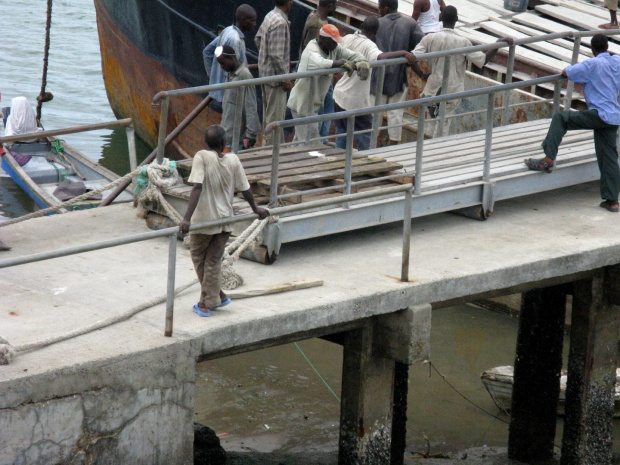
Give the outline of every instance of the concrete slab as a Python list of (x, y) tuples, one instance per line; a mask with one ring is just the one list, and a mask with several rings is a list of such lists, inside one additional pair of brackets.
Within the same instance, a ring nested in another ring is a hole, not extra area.
[[(300, 279), (323, 279), (325, 286), (282, 294), (238, 300), (207, 318), (200, 318), (190, 310), (200, 290), (194, 285), (175, 299), (174, 337), (164, 338), (165, 304), (156, 305), (123, 322), (40, 350), (18, 354), (11, 365), (0, 367), (0, 410), (93, 390), (97, 392), (116, 384), (128, 389), (151, 377), (151, 389), (165, 389), (190, 383), (193, 375), (190, 361), (294, 338), (308, 337), (370, 317), (421, 304), (438, 302), (587, 271), (620, 262), (620, 217), (599, 208), (598, 184), (590, 184), (495, 204), (495, 216), (483, 223), (446, 213), (414, 220), (412, 228), (410, 283), (399, 282), (402, 244), (401, 224), (284, 245), (280, 259), (271, 267), (246, 261), (237, 262), (236, 270), (245, 277), (247, 287), (259, 287)], [(0, 270), (0, 334), (15, 346), (33, 343), (89, 325), (111, 315), (121, 313), (166, 294), (167, 239), (156, 240)], [(2, 259), (107, 239), (145, 231), (146, 227), (128, 204), (42, 218), (0, 229), (1, 238), (13, 247), (2, 255)], [(177, 287), (193, 281), (194, 273), (188, 251), (180, 246), (177, 261)], [(181, 387), (169, 395), (185, 399), (192, 394)], [(178, 414), (187, 416), (188, 402), (175, 401), (186, 409)], [(142, 381), (134, 378), (137, 371), (145, 372)], [(541, 183), (549, 175), (541, 174)]]

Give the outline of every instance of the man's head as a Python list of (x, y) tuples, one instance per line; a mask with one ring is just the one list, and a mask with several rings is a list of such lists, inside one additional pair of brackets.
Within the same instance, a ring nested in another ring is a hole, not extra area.
[(327, 16), (331, 16), (335, 13), (337, 6), (337, 0), (319, 0), (319, 4), (318, 5), (322, 12), (324, 12)]
[(591, 42), (591, 47), (593, 52), (595, 56), (600, 53), (607, 52), (608, 48), (608, 39), (605, 35), (597, 34), (592, 37)]
[(219, 125), (212, 125), (206, 129), (205, 134), (205, 142), (210, 149), (218, 152), (222, 152), (224, 150), (226, 141), (226, 134), (224, 129)]
[(217, 60), (222, 69), (228, 73), (233, 72), (237, 69), (240, 63), (236, 56), (235, 50), (229, 45), (224, 45), (216, 48), (214, 53)]
[(338, 43), (342, 41), (342, 39), (338, 30), (334, 25), (328, 24), (320, 28), (319, 35), (317, 41), (320, 48), (326, 53), (333, 51), (338, 45)]
[(445, 8), (441, 13), (442, 23), (445, 28), (454, 28), (458, 20), (458, 13), (455, 7), (450, 5)]
[(254, 8), (247, 4), (241, 4), (237, 9), (235, 18), (237, 27), (243, 32), (250, 32), (255, 29), (257, 20), (257, 14)]
[(275, 0), (275, 4), (277, 8), (288, 14), (292, 8), (294, 1), (292, 0)]
[(361, 25), (360, 28), (363, 34), (368, 38), (372, 40), (374, 39), (376, 35), (379, 28), (379, 22), (377, 18), (373, 16), (367, 16)]
[(379, 0), (379, 11), (381, 16), (384, 16), (391, 13), (398, 11), (398, 0)]

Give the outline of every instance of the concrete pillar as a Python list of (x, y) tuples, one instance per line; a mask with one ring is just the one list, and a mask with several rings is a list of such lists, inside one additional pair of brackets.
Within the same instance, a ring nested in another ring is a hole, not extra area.
[(565, 412), (565, 422), (562, 448), (561, 465), (595, 464), (603, 465), (612, 464), (612, 433), (614, 402), (613, 398), (616, 372), (620, 314), (612, 307), (612, 299), (618, 287), (617, 270), (608, 268), (600, 276), (574, 283), (574, 289)]
[(372, 350), (373, 325), (369, 324), (364, 327), (346, 333), (343, 354), (342, 398), (340, 424), (339, 455), (339, 465), (372, 465), (390, 462), (391, 448), (392, 399), (394, 375), (394, 361), (374, 356)]
[(564, 287), (557, 286), (525, 292), (522, 296), (521, 309), (514, 370), (514, 378), (509, 435), (508, 454), (509, 458), (526, 462), (550, 459), (553, 455), (556, 421), (556, 416), (560, 387), (559, 381), (562, 364), (562, 354), (566, 299), (566, 293)]
[(390, 465), (403, 465), (406, 446), (407, 401), (408, 389), (409, 364), (396, 362), (395, 367), (394, 395), (392, 425), (392, 434), (391, 457)]
[[(342, 402), (341, 407), (339, 465), (373, 465), (387, 463), (397, 464), (403, 461), (405, 446), (408, 366), (416, 361), (428, 359), (431, 318), (431, 305), (420, 305), (375, 318), (362, 328), (344, 333)], [(392, 448), (392, 436), (393, 432), (397, 441)]]

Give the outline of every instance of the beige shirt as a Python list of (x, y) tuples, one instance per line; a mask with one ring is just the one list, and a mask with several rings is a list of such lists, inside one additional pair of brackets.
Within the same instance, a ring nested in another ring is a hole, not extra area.
[[(334, 92), (333, 96), (336, 103), (342, 108), (346, 110), (351, 110), (370, 107), (374, 105), (374, 96), (371, 97), (370, 92), (371, 78), (361, 82), (356, 72), (349, 76), (345, 73), (334, 88)], [(359, 32), (345, 36), (340, 45), (363, 56), (367, 61), (374, 61), (382, 53), (374, 42)]]
[[(455, 30), (447, 28), (440, 31), (426, 35), (415, 48), (413, 52), (415, 55), (432, 52), (443, 51), (472, 46), (472, 43), (467, 39), (459, 35)], [(461, 54), (450, 56), (451, 62), (447, 89), (442, 89), (442, 94), (454, 93), (464, 91), (464, 87), (467, 62), (473, 63), (477, 66), (481, 67), (485, 64), (486, 57), (485, 53), (479, 51), (466, 54)], [(423, 91), (423, 96), (435, 96), (442, 85), (444, 66), (444, 57), (428, 60), (431, 72)]]
[[(191, 218), (192, 224), (234, 216), (233, 201), (235, 192), (247, 191), (250, 187), (239, 159), (235, 153), (228, 153), (220, 158), (215, 151), (201, 150), (195, 154), (188, 183), (202, 183), (202, 189), (197, 206)], [(216, 234), (226, 231), (232, 231), (229, 225), (205, 228), (191, 232), (201, 234)]]

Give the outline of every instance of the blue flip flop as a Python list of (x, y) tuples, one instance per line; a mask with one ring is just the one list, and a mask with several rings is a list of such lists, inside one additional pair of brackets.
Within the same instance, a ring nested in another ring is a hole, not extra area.
[(201, 309), (198, 304), (197, 302), (193, 307), (193, 311), (202, 317), (211, 317), (210, 312), (206, 312)]
[(211, 310), (215, 310), (219, 308), (223, 307), (231, 303), (231, 299), (228, 297), (218, 305), (210, 307), (208, 307), (210, 311)]

